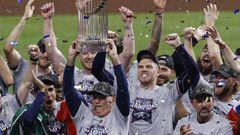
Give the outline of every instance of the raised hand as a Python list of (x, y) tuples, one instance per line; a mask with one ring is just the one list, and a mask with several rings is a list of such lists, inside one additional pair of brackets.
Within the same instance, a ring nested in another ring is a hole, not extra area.
[(168, 34), (165, 38), (165, 42), (175, 48), (176, 48), (181, 45), (181, 43), (179, 35), (176, 33), (172, 33), (174, 34)]
[(44, 4), (41, 8), (41, 13), (43, 18), (46, 19), (51, 19), (54, 14), (55, 10), (54, 5), (54, 3), (48, 3)]
[[(194, 36), (199, 42), (203, 37), (204, 39), (204, 35), (207, 34), (205, 28), (205, 26), (199, 26), (201, 27), (197, 27), (199, 28), (195, 30), (194, 32)], [(206, 37), (205, 36), (205, 38), (206, 38)]]
[(108, 39), (111, 39), (115, 41), (118, 40), (118, 36), (119, 36), (116, 32), (109, 30), (108, 33)]
[(210, 27), (206, 27), (206, 31), (208, 32), (208, 35), (212, 37), (212, 38), (215, 42), (219, 40), (222, 40), (217, 30), (214, 26)]
[(118, 10), (120, 12), (121, 16), (121, 17), (124, 23), (125, 22), (132, 23), (134, 17), (133, 13), (134, 12), (129, 9), (125, 7), (121, 6)]
[(212, 4), (208, 5), (205, 9), (204, 7), (205, 22), (206, 26), (214, 26), (215, 22), (218, 18), (219, 12), (217, 9), (217, 8), (216, 4)]
[(191, 39), (194, 35), (195, 28), (193, 27), (187, 27), (183, 30), (184, 38), (187, 39)]
[(214, 26), (210, 27), (206, 27), (206, 30), (209, 36), (211, 36), (214, 42), (218, 45), (220, 49), (222, 49), (226, 47), (226, 43), (221, 39), (220, 35), (217, 30)]
[(27, 47), (28, 54), (29, 54), (31, 59), (33, 60), (37, 60), (39, 58), (40, 50), (38, 46), (36, 45), (32, 44)]
[(34, 84), (38, 86), (41, 92), (45, 92), (45, 88), (46, 88), (45, 84), (40, 80), (37, 78), (33, 70), (31, 70), (31, 75), (33, 79), (34, 83)]
[(77, 51), (77, 48), (78, 42), (76, 39), (76, 42), (75, 40), (69, 48), (68, 53), (68, 57), (75, 58), (80, 52)]
[(32, 2), (33, 4), (34, 0), (29, 0), (26, 6), (25, 7), (25, 11), (23, 17), (26, 21), (27, 20), (32, 17), (35, 7), (36, 6), (32, 6)]
[(163, 12), (166, 4), (167, 0), (153, 0), (153, 2), (154, 4), (157, 9), (158, 10), (162, 10), (157, 12)]
[(114, 41), (112, 39), (108, 39), (107, 42), (107, 44), (108, 42), (106, 51), (111, 58), (118, 56), (117, 55), (117, 51)]

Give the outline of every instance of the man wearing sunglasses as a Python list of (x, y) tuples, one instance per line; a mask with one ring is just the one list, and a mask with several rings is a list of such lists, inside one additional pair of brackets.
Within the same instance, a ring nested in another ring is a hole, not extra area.
[(232, 135), (233, 133), (231, 125), (230, 125), (228, 120), (219, 115), (212, 112), (212, 109), (214, 105), (214, 90), (209, 84), (201, 83), (200, 83), (194, 90), (189, 93), (191, 103), (196, 113), (194, 113), (189, 116), (185, 117), (178, 121), (178, 123), (174, 131), (173, 135), (181, 135), (202, 134), (210, 134), (219, 135), (217, 134), (226, 135)]

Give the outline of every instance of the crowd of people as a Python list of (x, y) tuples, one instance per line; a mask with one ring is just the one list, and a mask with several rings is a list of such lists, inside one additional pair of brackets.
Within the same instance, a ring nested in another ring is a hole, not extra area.
[[(36, 44), (30, 44), (27, 48), (29, 59), (24, 59), (15, 47), (27, 22), (33, 15), (35, 8), (33, 4), (34, 0), (29, 0), (25, 8), (24, 14), (18, 23), (9, 34), (3, 49), (5, 56), (0, 56), (0, 135), (127, 135), (233, 135), (239, 135), (240, 107), (239, 103), (240, 69), (239, 48), (234, 53), (221, 37), (215, 25), (219, 13), (216, 4), (208, 4), (204, 10), (204, 24), (198, 28), (188, 27), (183, 30), (183, 38), (181, 43), (180, 36), (176, 33), (167, 34), (162, 40), (176, 51), (171, 54), (163, 54), (156, 56), (159, 49), (163, 26), (163, 15), (167, 0), (152, 0), (155, 7), (155, 16), (150, 43), (135, 55), (137, 59), (133, 60), (135, 53), (135, 43), (133, 27), (134, 12), (123, 6), (118, 9), (124, 26), (124, 35), (121, 41), (116, 32), (109, 31), (106, 43), (106, 52), (87, 51), (79, 52), (77, 48), (79, 41), (78, 37), (69, 47), (68, 53), (65, 57), (58, 48), (53, 26), (52, 19), (55, 12), (54, 3), (46, 3), (41, 8), (41, 15), (44, 21), (43, 38)], [(206, 44), (203, 48), (199, 59), (195, 56), (193, 47), (203, 40), (206, 40)], [(80, 61), (81, 68), (75, 66), (76, 59)], [(12, 86), (14, 94), (10, 94), (8, 89)]]

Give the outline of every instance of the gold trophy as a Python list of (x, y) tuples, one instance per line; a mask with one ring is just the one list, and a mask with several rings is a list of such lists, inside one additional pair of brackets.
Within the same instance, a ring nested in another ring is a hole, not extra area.
[(78, 13), (78, 37), (79, 43), (77, 47), (78, 52), (86, 52), (99, 51), (103, 52), (106, 51), (106, 44), (108, 28), (108, 17), (107, 0), (76, 0), (76, 5)]

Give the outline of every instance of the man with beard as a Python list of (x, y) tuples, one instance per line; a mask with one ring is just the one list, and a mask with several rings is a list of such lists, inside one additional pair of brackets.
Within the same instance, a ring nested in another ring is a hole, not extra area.
[[(44, 41), (46, 45), (44, 51), (41, 46), (39, 55), (35, 57), (30, 57), (30, 61), (37, 62), (38, 66), (37, 65), (36, 72), (37, 76), (39, 75), (46, 74), (52, 72), (58, 73), (59, 63), (64, 63), (64, 58), (62, 54), (58, 49), (56, 45), (56, 40), (55, 35), (52, 28), (52, 22), (51, 18), (53, 14), (54, 10), (54, 8), (49, 9), (50, 4), (45, 4), (47, 5), (44, 5), (41, 11), (42, 15), (44, 19)], [(14, 92), (16, 92), (24, 79), (23, 79), (28, 67), (29, 66), (27, 61), (23, 58), (15, 48), (15, 47), (18, 43), (18, 39), (21, 34), (21, 33), (24, 28), (26, 23), (32, 16), (35, 8), (32, 4), (35, 0), (29, 0), (25, 8), (25, 11), (23, 16), (19, 22), (13, 29), (7, 39), (6, 43), (4, 47), (4, 52), (6, 56), (7, 62), (9, 66), (13, 71), (15, 79), (14, 81), (15, 81), (13, 86)], [(53, 64), (53, 70), (51, 67), (52, 62)], [(50, 15), (47, 13), (51, 12)]]
[(50, 134), (54, 135), (63, 134), (67, 134), (67, 130), (65, 125), (57, 120), (56, 115), (57, 112), (60, 108), (60, 103), (56, 103), (56, 92), (54, 86), (56, 83), (57, 85), (58, 77), (55, 75), (50, 73), (48, 74), (42, 75), (37, 78), (34, 73), (32, 73), (34, 77), (33, 77), (36, 87), (33, 87), (39, 91), (33, 103), (27, 104), (24, 105), (21, 109), (17, 111), (13, 119), (12, 123), (13, 127), (12, 128), (11, 135), (22, 134), (37, 134), (35, 135)]
[(221, 65), (220, 69), (213, 71), (214, 79), (214, 86), (215, 94), (217, 101), (214, 106), (213, 109), (214, 112), (223, 116), (224, 117), (229, 119), (230, 120), (234, 130), (234, 134), (237, 134), (238, 130), (236, 125), (238, 125), (238, 121), (236, 119), (232, 119), (232, 115), (236, 112), (234, 110), (237, 105), (238, 107), (239, 103), (238, 104), (237, 100), (233, 99), (233, 96), (238, 92), (239, 88), (239, 80), (236, 72), (229, 67), (228, 65), (224, 64), (222, 65)]
[(184, 135), (201, 134), (208, 135), (212, 134), (217, 135), (233, 135), (232, 128), (228, 120), (219, 115), (212, 112), (212, 109), (214, 105), (214, 89), (207, 83), (199, 83), (195, 89), (195, 90), (191, 91), (189, 95), (190, 96), (190, 100), (193, 107), (196, 112), (178, 121), (178, 123), (173, 133), (173, 135)]
[(172, 57), (168, 55), (159, 55), (157, 58), (158, 61), (160, 66), (159, 68), (160, 72), (159, 70), (159, 75), (157, 79), (157, 85), (161, 86), (165, 84), (166, 83), (168, 83), (171, 79), (172, 78), (175, 76), (175, 73), (173, 61)]

